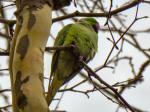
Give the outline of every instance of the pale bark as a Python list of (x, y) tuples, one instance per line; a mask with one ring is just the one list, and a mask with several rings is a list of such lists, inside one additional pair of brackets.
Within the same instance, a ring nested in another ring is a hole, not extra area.
[[(16, 112), (48, 112), (48, 107), (47, 103), (45, 99), (42, 76), (43, 78), (43, 55), (47, 40), (50, 34), (51, 20), (52, 7), (46, 3), (37, 3), (36, 7), (30, 7), (32, 6), (25, 5), (18, 10), (17, 14), (18, 20), (17, 25), (16, 27), (10, 55), (10, 71), (12, 83), (13, 95), (13, 111)], [(18, 5), (20, 5), (19, 3), (18, 1)]]
[(13, 39), (10, 52), (10, 64), (9, 62), (10, 72), (11, 84), (12, 92), (12, 96), (13, 112), (47, 112), (49, 111), (47, 102), (46, 101), (44, 92), (45, 94), (43, 83), (43, 72), (44, 74), (43, 65), (43, 57), (45, 49), (46, 44), (50, 33), (50, 30), (52, 22), (52, 10), (56, 10), (70, 4), (71, 0), (16, 0), (17, 11), (16, 12), (17, 22)]

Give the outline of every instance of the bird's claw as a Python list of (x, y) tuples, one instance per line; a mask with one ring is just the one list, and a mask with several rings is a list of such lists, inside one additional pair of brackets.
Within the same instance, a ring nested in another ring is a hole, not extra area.
[(84, 56), (79, 56), (79, 61), (82, 62), (84, 58), (82, 57)]

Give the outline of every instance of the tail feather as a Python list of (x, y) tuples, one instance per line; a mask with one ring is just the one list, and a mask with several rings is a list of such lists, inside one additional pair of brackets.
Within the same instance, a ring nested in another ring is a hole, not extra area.
[(55, 79), (53, 79), (51, 84), (49, 84), (48, 92), (46, 100), (47, 100), (47, 104), (50, 105), (56, 94), (60, 87), (62, 86), (63, 82), (62, 80), (58, 80), (56, 73), (54, 78)]

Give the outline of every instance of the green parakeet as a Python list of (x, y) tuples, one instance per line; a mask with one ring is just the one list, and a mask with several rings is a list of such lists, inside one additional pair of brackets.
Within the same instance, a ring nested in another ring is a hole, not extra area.
[(54, 46), (69, 46), (73, 45), (77, 48), (73, 49), (67, 50), (56, 50), (53, 55), (51, 67), (51, 75), (50, 77), (52, 78), (49, 89), (48, 90), (47, 100), (48, 104), (50, 104), (55, 95), (61, 86), (67, 82), (71, 79), (78, 73), (79, 73), (83, 66), (79, 61), (79, 57), (83, 57), (82, 58), (86, 63), (90, 61), (94, 56), (96, 52), (98, 47), (97, 42), (98, 44), (98, 33), (99, 25), (95, 18), (88, 17), (90, 18), (86, 18), (80, 19), (77, 23), (73, 24), (70, 24), (66, 26), (59, 32), (55, 41)]

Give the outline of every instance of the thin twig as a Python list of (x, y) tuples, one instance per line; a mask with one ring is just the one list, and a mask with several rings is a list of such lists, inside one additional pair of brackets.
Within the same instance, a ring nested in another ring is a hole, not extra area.
[(115, 93), (116, 97), (118, 97), (126, 107), (129, 107), (127, 108), (131, 110), (131, 112), (135, 112), (133, 109), (126, 101), (117, 91), (117, 90), (112, 87), (98, 76), (86, 63), (82, 60), (79, 61), (85, 66), (85, 70), (89, 73), (93, 75), (92, 76), (98, 80), (99, 82), (103, 84), (107, 87), (112, 91)]

